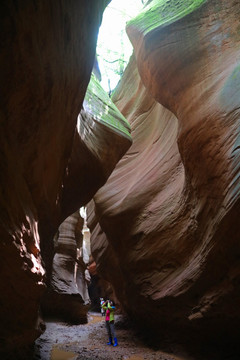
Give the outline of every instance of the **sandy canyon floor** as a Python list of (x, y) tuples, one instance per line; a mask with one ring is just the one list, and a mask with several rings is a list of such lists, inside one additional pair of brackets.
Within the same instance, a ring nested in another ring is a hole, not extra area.
[(107, 345), (107, 337), (104, 318), (98, 313), (89, 313), (89, 322), (85, 325), (70, 325), (60, 322), (46, 321), (46, 332), (36, 341), (35, 349), (34, 360), (93, 360), (157, 360), (195, 360), (188, 355), (183, 353), (182, 349), (175, 347), (166, 351), (152, 349), (146, 345), (135, 335), (134, 330), (130, 329), (127, 324), (120, 315), (116, 315), (115, 327), (119, 345), (115, 347)]

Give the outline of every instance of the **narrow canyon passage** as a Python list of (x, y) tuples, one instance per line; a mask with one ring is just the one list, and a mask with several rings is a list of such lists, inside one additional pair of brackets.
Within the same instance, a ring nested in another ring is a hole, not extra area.
[[(114, 0), (68, 1), (42, 0), (0, 0), (1, 52), (0, 151), (0, 360), (32, 360), (32, 350), (35, 345), (35, 360), (97, 359), (154, 360), (240, 360), (240, 354), (240, 128), (240, 0), (141, 0), (141, 10), (127, 20), (124, 28), (132, 46), (131, 58), (111, 59), (108, 51), (105, 63), (119, 65), (119, 81), (116, 87), (108, 78), (107, 91), (101, 84), (101, 72), (98, 67), (97, 40), (105, 9), (110, 3), (114, 8)], [(104, 321), (96, 312), (100, 297), (113, 301), (117, 308), (116, 327), (119, 346), (108, 346)], [(108, 32), (116, 25), (113, 20)]]
[(46, 331), (36, 340), (34, 350), (33, 360), (137, 360), (239, 360), (239, 356), (231, 345), (223, 351), (214, 346), (208, 349), (206, 343), (199, 343), (197, 349), (195, 344), (184, 343), (171, 338), (171, 334), (166, 331), (164, 337), (155, 341), (146, 334), (139, 332), (139, 329), (134, 328), (129, 320), (124, 315), (115, 315), (115, 326), (118, 343), (117, 347), (107, 345), (108, 340), (105, 325), (105, 321), (99, 312), (90, 311), (88, 314), (88, 323), (83, 325), (72, 325), (51, 319), (46, 320)]
[(62, 322), (46, 321), (46, 331), (36, 342), (35, 347), (34, 360), (93, 360), (97, 359), (102, 360), (194, 360), (191, 356), (186, 354), (181, 346), (166, 343), (161, 345), (167, 350), (157, 350), (146, 345), (146, 343), (137, 336), (134, 330), (129, 327), (128, 321), (122, 315), (116, 315), (116, 329), (119, 345), (115, 347), (107, 345), (107, 338), (105, 326), (105, 321), (101, 314), (96, 312), (90, 312), (88, 315), (88, 324), (84, 325), (68, 325)]

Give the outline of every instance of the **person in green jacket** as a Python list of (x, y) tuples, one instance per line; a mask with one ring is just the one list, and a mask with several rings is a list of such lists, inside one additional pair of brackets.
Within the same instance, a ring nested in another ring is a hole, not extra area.
[[(109, 342), (106, 344), (110, 345), (117, 346), (118, 344), (115, 332), (114, 321), (114, 314), (115, 306), (114, 306), (112, 301), (108, 300), (102, 304), (102, 307), (105, 311), (105, 318), (107, 331), (109, 339)], [(113, 344), (113, 340), (114, 338), (114, 342)]]

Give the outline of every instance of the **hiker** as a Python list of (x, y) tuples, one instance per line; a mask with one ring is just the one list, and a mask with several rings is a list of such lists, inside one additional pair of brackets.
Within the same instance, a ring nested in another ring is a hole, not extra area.
[(100, 299), (101, 313), (103, 317), (105, 315), (105, 311), (102, 306), (104, 303), (105, 302), (103, 298), (100, 298)]
[[(108, 332), (109, 342), (106, 344), (109, 345), (117, 346), (118, 344), (115, 332), (114, 321), (114, 313), (115, 307), (112, 301), (108, 300), (107, 301), (103, 303), (102, 308), (106, 311), (106, 315), (105, 317), (107, 332)], [(113, 344), (113, 340), (114, 338), (114, 342)]]

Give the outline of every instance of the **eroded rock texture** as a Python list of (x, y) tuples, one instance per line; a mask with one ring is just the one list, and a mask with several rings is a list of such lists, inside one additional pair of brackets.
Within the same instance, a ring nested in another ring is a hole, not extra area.
[(240, 331), (239, 321), (240, 277), (239, 257), (240, 253), (239, 200), (239, 176), (240, 42), (239, 24), (240, 12), (240, 3), (236, 1), (156, 1), (151, 1), (143, 13), (128, 24), (127, 31), (133, 44), (137, 65), (133, 58), (114, 96), (115, 103), (132, 125), (133, 145), (119, 163), (107, 182), (94, 196), (95, 208), (91, 205), (88, 210), (92, 225), (92, 252), (97, 264), (98, 271), (113, 284), (118, 297), (128, 313), (139, 323), (168, 335), (174, 330), (178, 332), (178, 336), (190, 333), (190, 342), (196, 337), (230, 341), (238, 338)]
[(88, 283), (85, 277), (85, 271), (87, 271), (87, 262), (84, 261), (83, 250), (83, 238), (82, 234), (83, 220), (80, 216), (79, 211), (77, 211), (67, 218), (59, 227), (54, 239), (55, 243), (51, 277), (50, 283), (41, 303), (41, 308), (45, 315), (45, 316), (49, 316), (73, 323), (87, 323), (87, 313), (90, 301), (88, 293)]
[[(104, 120), (102, 126), (96, 126), (91, 132), (97, 139), (96, 128), (101, 139), (95, 149), (86, 143), (87, 135), (83, 133), (79, 135), (76, 128), (77, 118), (80, 111), (90, 77), (94, 61), (97, 34), (104, 8), (109, 1), (105, 0), (85, 2), (71, 0), (67, 2), (3, 0), (0, 5), (1, 67), (2, 71), (1, 80), (0, 162), (1, 166), (0, 177), (1, 190), (0, 199), (1, 212), (0, 233), (0, 265), (1, 292), (0, 299), (1, 308), (0, 323), (0, 352), (9, 357), (18, 358), (42, 331), (38, 318), (39, 303), (44, 287), (44, 265), (48, 284), (51, 274), (53, 251), (53, 236), (62, 221), (90, 199), (96, 191), (106, 180), (118, 160), (130, 145), (130, 137), (115, 130), (105, 131)], [(87, 131), (94, 120), (86, 115), (83, 125)], [(98, 116), (99, 121), (107, 116), (110, 106), (106, 103), (104, 115)], [(125, 141), (116, 141), (116, 132), (120, 138), (124, 136)], [(109, 144), (113, 145), (110, 152), (106, 150)], [(39, 253), (40, 245), (44, 264)], [(112, 144), (108, 138), (113, 134)], [(107, 153), (108, 157), (101, 158)]]
[[(131, 144), (130, 128), (125, 119), (101, 87), (96, 77), (92, 73), (91, 78), (84, 100), (82, 109), (78, 117), (77, 128), (75, 132), (72, 153), (67, 166), (62, 195), (62, 208), (64, 213), (72, 211), (71, 209), (79, 206), (79, 202), (86, 203), (93, 194), (97, 191), (100, 186), (104, 184), (114, 168), (116, 164), (126, 151)], [(81, 305), (87, 302), (87, 291), (82, 278), (82, 272), (79, 267), (75, 275), (76, 245), (76, 239), (74, 239), (74, 223), (71, 230), (70, 223), (74, 222), (74, 218), (79, 215), (73, 215), (60, 226), (59, 230), (64, 229), (63, 237), (60, 236), (60, 244), (62, 239), (66, 246), (61, 246), (61, 254), (55, 254), (53, 260), (48, 256), (45, 257), (49, 264), (49, 273), (50, 275), (48, 280), (49, 290), (43, 301), (44, 313), (53, 313), (61, 318), (67, 319), (74, 323), (87, 322), (86, 312), (88, 307)], [(72, 248), (70, 255), (68, 250), (69, 246)], [(73, 233), (69, 236), (64, 236), (69, 232)], [(80, 284), (79, 290), (74, 286)], [(54, 305), (57, 301), (58, 306)], [(64, 272), (67, 266), (68, 270)]]
[(91, 255), (90, 258), (90, 262), (88, 268), (91, 278), (91, 280), (88, 287), (90, 299), (91, 299), (91, 310), (98, 311), (102, 310), (101, 309), (100, 300), (101, 297), (105, 299), (111, 299), (115, 303), (117, 311), (121, 312), (121, 305), (118, 300), (113, 289), (112, 284), (100, 277), (97, 271), (97, 267), (96, 263), (93, 259)]

